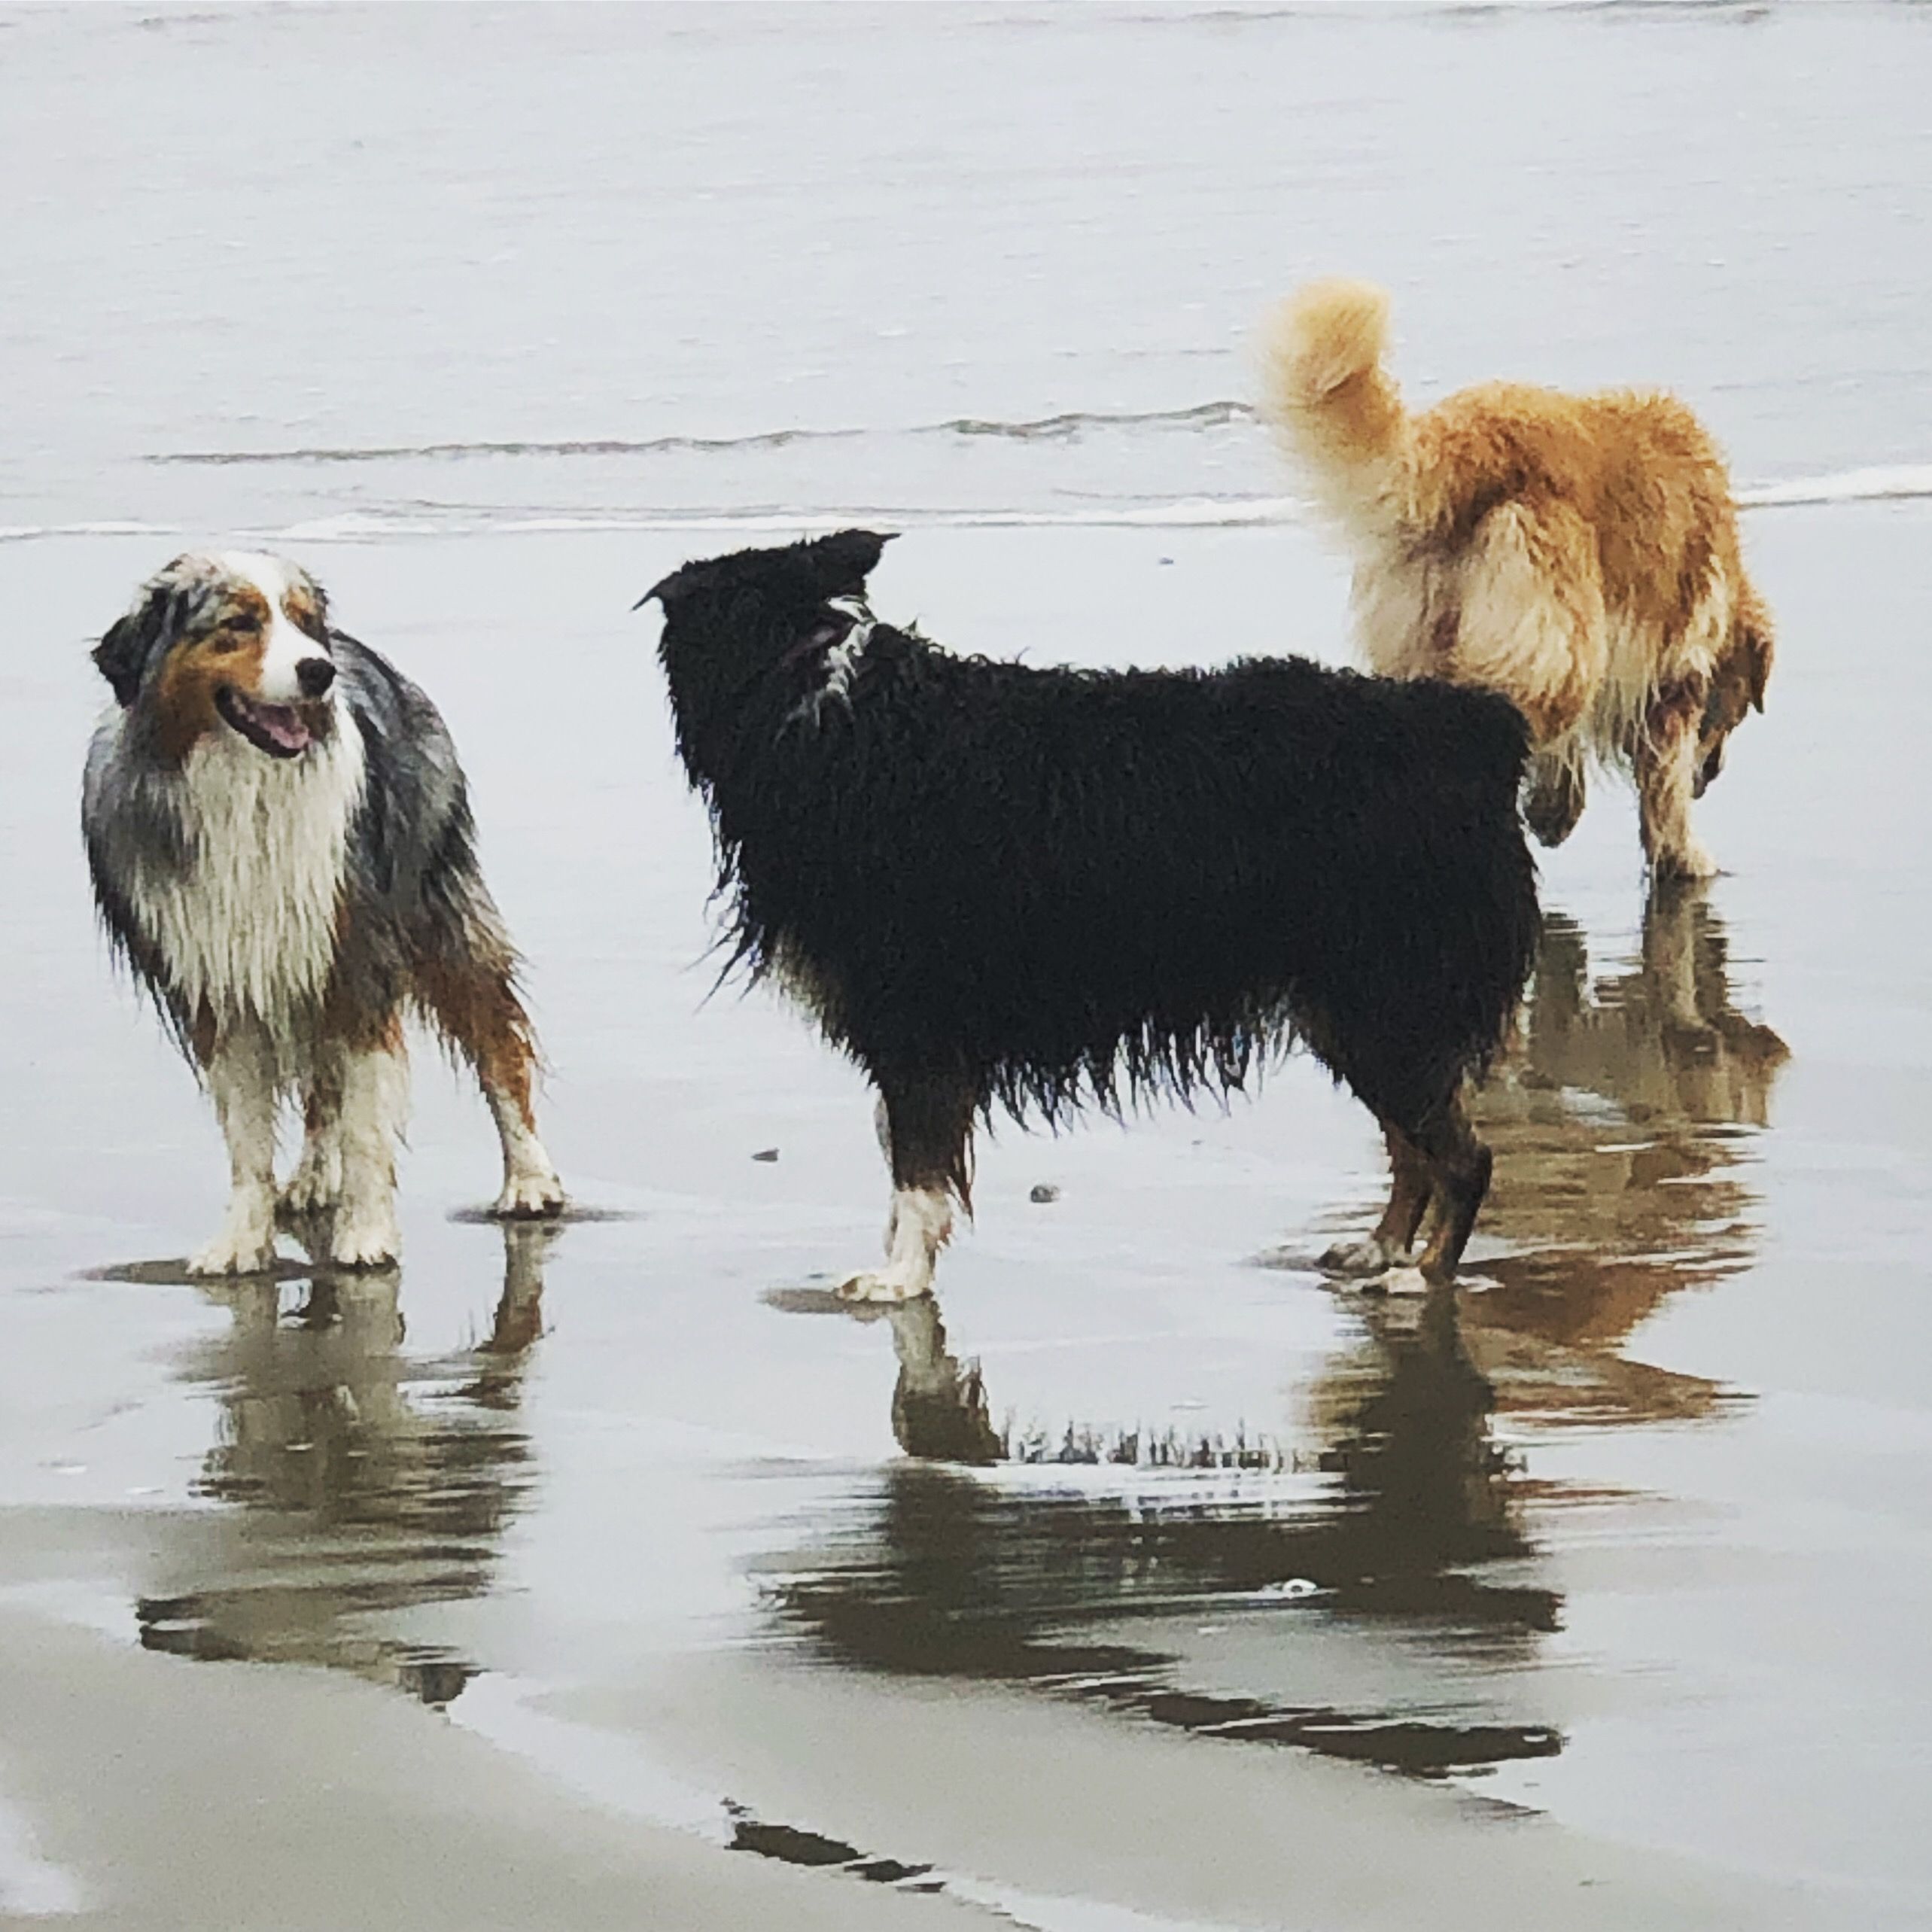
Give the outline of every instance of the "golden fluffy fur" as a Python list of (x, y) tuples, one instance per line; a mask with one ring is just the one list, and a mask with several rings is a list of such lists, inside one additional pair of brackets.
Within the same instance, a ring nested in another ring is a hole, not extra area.
[(1581, 813), (1590, 756), (1627, 768), (1638, 790), (1644, 849), (1657, 875), (1702, 878), (1717, 869), (1690, 825), (1690, 805), (1721, 769), (1727, 738), (1749, 708), (1762, 709), (1773, 653), (1770, 617), (1743, 569), (1730, 483), (1721, 453), (1690, 409), (1669, 395), (1625, 390), (1578, 397), (1521, 384), (1483, 383), (1412, 415), (1385, 368), (1389, 303), (1380, 288), (1335, 279), (1310, 284), (1281, 306), (1267, 331), (1265, 414), (1355, 551), (1354, 610), (1362, 647), (1372, 668), (1388, 676), (1438, 676), (1508, 695), (1529, 719), (1537, 749), (1525, 813), (1544, 844), (1560, 843)]

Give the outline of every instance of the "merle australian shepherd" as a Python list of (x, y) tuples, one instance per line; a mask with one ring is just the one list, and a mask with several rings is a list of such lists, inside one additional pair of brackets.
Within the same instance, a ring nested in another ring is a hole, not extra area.
[(926, 1292), (957, 1201), (969, 1209), (973, 1127), (995, 1105), (1053, 1119), (1079, 1104), (1239, 1088), (1272, 1051), (1299, 1039), (1376, 1113), (1389, 1147), (1393, 1191), (1373, 1235), (1325, 1258), (1343, 1271), (1378, 1275), (1405, 1258), (1432, 1198), (1437, 1219), (1419, 1267), (1432, 1280), (1453, 1275), (1487, 1187), (1491, 1156), (1471, 1133), (1460, 1090), (1497, 1047), (1526, 981), (1538, 922), (1533, 875), (1515, 806), (1528, 744), (1522, 717), (1501, 698), (1435, 683), (1380, 681), (1295, 659), (1242, 662), (1217, 671), (1086, 672), (961, 658), (871, 616), (863, 598), (886, 538), (856, 531), (687, 564), (654, 587), (665, 615), (661, 646), (683, 761), (710, 808), (738, 961), (793, 992), (875, 1082), (894, 1190), (884, 1267), (846, 1282), (848, 1297), (894, 1301)]
[(496, 1211), (515, 1216), (555, 1214), (564, 1196), (534, 1130), (530, 1094), (537, 1049), (516, 984), (518, 962), (478, 867), (464, 778), (444, 724), (427, 697), (375, 652), (330, 626), (322, 589), (300, 569), (266, 555), (233, 552), (178, 557), (146, 584), (93, 653), (114, 696), (87, 757), (82, 816), (96, 901), (111, 938), (210, 1090), (228, 1146), (233, 1186), (224, 1227), (189, 1264), (199, 1274), (252, 1273), (274, 1258), (275, 1115), (284, 1097), (303, 1112), (305, 1148), (278, 1205), (292, 1215), (324, 1215), (327, 1258), (340, 1266), (382, 1266), (396, 1258), (393, 1150), (406, 1105), (406, 1011), (424, 1017), (475, 1069), (499, 1129), (506, 1178)]

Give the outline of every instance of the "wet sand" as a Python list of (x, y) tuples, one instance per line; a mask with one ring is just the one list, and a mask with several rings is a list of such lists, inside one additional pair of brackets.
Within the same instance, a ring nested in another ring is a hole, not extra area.
[[(84, 1925), (996, 1923), (1116, 1927), (1641, 1925), (1863, 1928), (1932, 1921), (1921, 1629), (1931, 1608), (1921, 23), (1894, 9), (1045, 17), (951, 14), (869, 35), (835, 14), (779, 43), (766, 16), (473, 16), (470, 108), (501, 110), (494, 141), (446, 102), (418, 176), (392, 101), (343, 65), (398, 47), (377, 17), (26, 15), (2, 29), (9, 84), (79, 102), (304, 59), (333, 109), (341, 192), (398, 188), (351, 248), (315, 178), (236, 187), (193, 142), (158, 163), (190, 266), (98, 198), (129, 137), (53, 143), (23, 204), (36, 306), (4, 348), (20, 427), (0, 516), (0, 1919), (63, 1916)], [(1336, 1290), (1310, 1261), (1337, 1230), (1366, 1225), (1382, 1182), (1372, 1124), (1305, 1063), (1224, 1112), (1002, 1131), (982, 1151), (978, 1222), (948, 1256), (940, 1301), (855, 1316), (829, 1289), (875, 1249), (884, 1202), (868, 1096), (793, 1016), (762, 994), (712, 996), (702, 812), (674, 769), (653, 619), (628, 608), (683, 556), (849, 511), (911, 531), (887, 552), (875, 602), (961, 648), (1040, 662), (1206, 663), (1240, 651), (1340, 654), (1345, 579), (1235, 409), (1237, 342), (1260, 299), (1307, 266), (1386, 272), (1397, 283), (1405, 370), (1419, 394), (1498, 362), (1523, 374), (1667, 376), (1709, 415), (1766, 500), (1748, 519), (1752, 564), (1781, 623), (1769, 713), (1736, 739), (1703, 828), (1727, 869), (1713, 885), (1647, 900), (1619, 786), (1543, 866), (1547, 920), (1520, 1040), (1482, 1098), (1497, 1185), (1453, 1298), (1380, 1300)], [(463, 749), (486, 866), (531, 965), (552, 1152), (587, 1212), (551, 1234), (476, 1219), (494, 1161), (487, 1119), (426, 1049), (403, 1171), (404, 1266), (394, 1276), (331, 1277), (291, 1246), (281, 1282), (196, 1285), (180, 1271), (219, 1211), (222, 1163), (212, 1119), (93, 931), (74, 821), (81, 751), (100, 696), (84, 654), (139, 576), (190, 537), (253, 532), (310, 562), (351, 628), (393, 654), (437, 695)], [(712, 64), (729, 53), (747, 99), (792, 59), (893, 102), (939, 48), (963, 49), (960, 99), (810, 151), (802, 198)], [(1459, 252), (1443, 225), (1445, 189), (1397, 185), (1432, 73), (1555, 77), (1454, 163), (1472, 197), (1516, 196)], [(569, 90), (615, 117), (622, 58), (668, 62), (690, 84), (660, 101), (679, 195), (641, 201), (653, 250), (615, 227), (632, 142), (586, 108), (582, 138), (519, 172), (502, 132), (557, 126)], [(1026, 88), (1088, 75), (1075, 130), (1014, 164), (1039, 196), (1036, 233), (1002, 237), (962, 156), (989, 169), (1010, 53)], [(1136, 177), (1135, 218), (1172, 291), (1149, 297), (1110, 190), (1130, 159), (1113, 115), (1170, 87), (1224, 102)], [(960, 248), (1007, 251), (1003, 302), (950, 333), (887, 294), (952, 271), (912, 245), (909, 203)], [(1743, 90), (1725, 141), (1687, 121), (1693, 193), (1623, 147), (1591, 73), (1628, 84), (1619, 114), (1678, 126), (1682, 75)], [(721, 199), (753, 242), (799, 222), (802, 321), (780, 354), (756, 263), (666, 211)], [(553, 312), (492, 251), (626, 247), (635, 320), (582, 292)], [(622, 444), (816, 425), (826, 440), (677, 450), (443, 455), (427, 445), (601, 436)], [(255, 251), (221, 257), (280, 321), (228, 337), (193, 321), (221, 221)], [(403, 294), (378, 272), (397, 234), (458, 238)], [(341, 321), (332, 337), (298, 242), (333, 234)], [(151, 361), (116, 266), (138, 257), (157, 291)], [(99, 327), (44, 371), (56, 309), (90, 302)], [(499, 293), (495, 344), (455, 299), (463, 263)], [(1568, 104), (1548, 181), (1521, 171), (1547, 116)], [(869, 143), (905, 143), (896, 187), (860, 178)], [(315, 449), (252, 464), (155, 464), (156, 455)], [(1267, 133), (1272, 72), (1301, 104), (1288, 132)], [(442, 305), (447, 367), (409, 305)], [(1733, 224), (1735, 272), (1710, 273), (1712, 235)], [(567, 307), (581, 324), (567, 354), (539, 340)]]

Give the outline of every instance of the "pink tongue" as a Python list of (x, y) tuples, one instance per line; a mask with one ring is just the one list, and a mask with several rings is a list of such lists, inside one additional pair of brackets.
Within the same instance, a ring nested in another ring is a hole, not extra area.
[(297, 712), (291, 707), (255, 704), (249, 707), (253, 720), (277, 744), (290, 751), (298, 751), (306, 747), (310, 741), (310, 732)]

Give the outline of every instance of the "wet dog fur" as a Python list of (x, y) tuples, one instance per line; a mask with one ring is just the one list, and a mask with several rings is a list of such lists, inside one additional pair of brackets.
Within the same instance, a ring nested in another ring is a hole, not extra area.
[(1644, 854), (1658, 878), (1706, 878), (1718, 869), (1690, 825), (1690, 805), (1721, 771), (1729, 737), (1750, 709), (1763, 710), (1774, 651), (1771, 617), (1743, 567), (1731, 483), (1721, 454), (1692, 412), (1669, 395), (1623, 390), (1582, 396), (1500, 382), (1463, 390), (1423, 412), (1409, 412), (1386, 369), (1388, 297), (1368, 284), (1334, 279), (1310, 284), (1279, 309), (1267, 331), (1264, 412), (1353, 552), (1355, 620), (1366, 662), (1386, 676), (1443, 677), (1508, 696), (1530, 721), (1535, 749), (1525, 813), (1544, 844), (1560, 844), (1581, 816), (1591, 759), (1626, 770), (1637, 786)]
[[(555, 1214), (564, 1196), (535, 1130), (531, 1097), (537, 1049), (517, 987), (519, 962), (479, 871), (464, 777), (443, 723), (427, 697), (377, 653), (330, 625), (324, 593), (307, 574), (277, 558), (240, 552), (178, 557), (147, 583), (93, 653), (114, 696), (87, 756), (82, 824), (97, 906), (111, 941), (209, 1090), (228, 1143), (232, 1188), (224, 1228), (190, 1263), (201, 1274), (254, 1273), (272, 1262), (276, 1214), (328, 1215), (327, 1255), (339, 1266), (385, 1266), (397, 1257), (394, 1151), (406, 1112), (406, 1013), (424, 1018), (475, 1071), (498, 1127), (505, 1170), (497, 1212), (512, 1217)], [(274, 1171), (277, 1112), (285, 1100), (303, 1115), (304, 1152), (278, 1200)]]
[(1486, 1188), (1491, 1158), (1470, 1130), (1461, 1089), (1495, 1048), (1523, 986), (1538, 926), (1533, 874), (1516, 808), (1528, 741), (1523, 719), (1505, 701), (1439, 683), (1374, 680), (1296, 659), (1240, 662), (1218, 671), (1080, 672), (960, 657), (873, 617), (863, 600), (885, 538), (855, 531), (689, 564), (653, 588), (665, 615), (661, 647), (683, 762), (710, 810), (735, 960), (785, 986), (873, 1080), (894, 1191), (884, 1267), (846, 1282), (850, 1297), (898, 1301), (926, 1292), (957, 1204), (969, 1209), (974, 1124), (995, 1106), (1053, 1121), (1079, 1105), (1240, 1089), (1272, 1053), (1299, 1039), (1377, 1115), (1395, 1172), (1389, 1206), (1371, 1240), (1331, 1258), (1356, 1272), (1379, 1273), (1406, 1256), (1432, 1198), (1437, 1223), (1420, 1267), (1438, 1279), (1453, 1273)]

